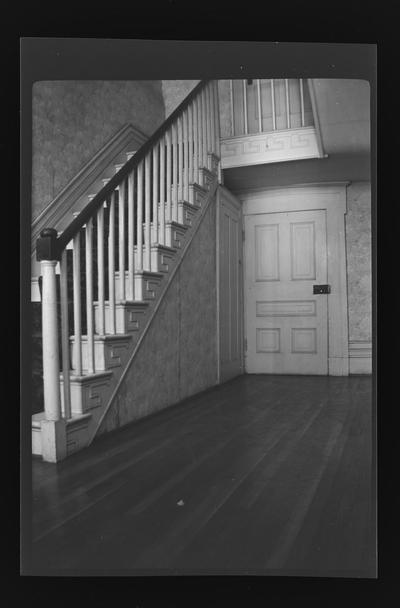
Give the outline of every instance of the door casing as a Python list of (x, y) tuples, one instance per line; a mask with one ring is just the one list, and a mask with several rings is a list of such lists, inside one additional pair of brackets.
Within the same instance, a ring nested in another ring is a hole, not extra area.
[[(345, 232), (345, 215), (347, 210), (346, 195), (346, 188), (349, 182), (334, 182), (291, 186), (283, 188), (262, 189), (243, 191), (237, 194), (243, 205), (243, 215), (314, 210), (325, 210), (327, 226), (327, 267), (328, 283), (332, 287), (328, 299), (328, 375), (345, 376), (349, 375), (348, 344), (348, 317)], [(244, 307), (247, 299), (244, 297)]]

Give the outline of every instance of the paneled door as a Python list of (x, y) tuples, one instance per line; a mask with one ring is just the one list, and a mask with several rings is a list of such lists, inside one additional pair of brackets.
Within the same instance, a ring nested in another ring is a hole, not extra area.
[(327, 243), (325, 210), (287, 212), (245, 215), (245, 333), (246, 341), (245, 358), (246, 372), (253, 373), (326, 375), (328, 371), (328, 359), (327, 346), (328, 336), (327, 313), (329, 294), (313, 294), (313, 285), (327, 285)]
[(223, 382), (243, 373), (243, 303), (242, 260), (242, 216), (241, 203), (225, 188), (220, 186), (218, 190), (218, 290), (219, 338), (219, 380)]

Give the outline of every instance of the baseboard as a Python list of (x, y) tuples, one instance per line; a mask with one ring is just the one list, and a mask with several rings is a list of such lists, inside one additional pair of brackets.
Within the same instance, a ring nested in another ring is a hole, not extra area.
[(372, 342), (369, 340), (353, 340), (349, 342), (349, 374), (372, 374)]
[(328, 357), (328, 376), (349, 376), (349, 366), (347, 357)]

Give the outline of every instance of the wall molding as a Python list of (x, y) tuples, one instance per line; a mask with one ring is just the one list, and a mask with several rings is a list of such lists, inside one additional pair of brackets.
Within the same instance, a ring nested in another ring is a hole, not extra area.
[(121, 128), (82, 168), (45, 208), (38, 215), (32, 222), (31, 239), (31, 255), (35, 254), (36, 240), (44, 227), (54, 227), (58, 229), (67, 216), (69, 223), (73, 209), (78, 200), (85, 195), (94, 182), (101, 179), (103, 173), (121, 153), (128, 151), (126, 146), (134, 146), (139, 147), (147, 140), (147, 136), (129, 123)]
[(349, 340), (349, 374), (372, 374), (372, 340)]
[(315, 127), (303, 127), (295, 129), (285, 129), (262, 133), (235, 136), (221, 140), (221, 165), (222, 169), (252, 165), (313, 158), (319, 158), (323, 155), (320, 151)]

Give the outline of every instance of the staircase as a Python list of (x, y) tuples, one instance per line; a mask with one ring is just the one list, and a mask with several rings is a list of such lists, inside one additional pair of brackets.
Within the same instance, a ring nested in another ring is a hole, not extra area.
[[(62, 232), (58, 234), (57, 227), (44, 229), (37, 241), (36, 255), (41, 266), (44, 411), (32, 416), (32, 452), (50, 462), (56, 462), (87, 446), (93, 441), (126, 373), (195, 234), (208, 207), (214, 199), (220, 178), (220, 137), (217, 81), (202, 81), (147, 142), (133, 154), (127, 154), (127, 162), (115, 165), (115, 175), (104, 180), (104, 186), (96, 193), (87, 197), (87, 203)], [(58, 290), (56, 268), (60, 270)]]

